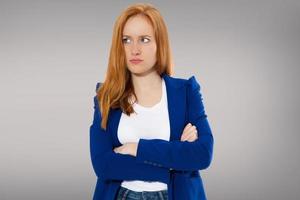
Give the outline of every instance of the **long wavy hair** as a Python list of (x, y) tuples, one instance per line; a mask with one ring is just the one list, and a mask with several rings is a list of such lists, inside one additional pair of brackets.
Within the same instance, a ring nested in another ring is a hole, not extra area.
[(169, 75), (173, 74), (172, 68), (173, 70), (171, 55), (171, 51), (169, 43), (167, 27), (159, 11), (152, 5), (148, 3), (135, 3), (126, 8), (119, 16), (114, 24), (112, 40), (107, 70), (104, 81), (97, 90), (97, 97), (102, 118), (101, 127), (106, 130), (110, 108), (121, 108), (122, 112), (129, 115), (135, 111), (128, 100), (132, 94), (136, 97), (133, 86), (130, 73), (126, 66), (126, 57), (124, 47), (122, 41), (122, 35), (125, 24), (129, 18), (138, 15), (142, 15), (146, 17), (153, 27), (157, 48), (156, 56), (157, 60), (154, 68), (159, 75), (165, 73)]

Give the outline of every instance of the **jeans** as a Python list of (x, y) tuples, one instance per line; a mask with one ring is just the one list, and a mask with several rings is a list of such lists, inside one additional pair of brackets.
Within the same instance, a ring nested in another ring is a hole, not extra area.
[(138, 192), (130, 190), (121, 186), (120, 187), (117, 194), (116, 200), (168, 200), (168, 194), (167, 190), (153, 191), (148, 191)]

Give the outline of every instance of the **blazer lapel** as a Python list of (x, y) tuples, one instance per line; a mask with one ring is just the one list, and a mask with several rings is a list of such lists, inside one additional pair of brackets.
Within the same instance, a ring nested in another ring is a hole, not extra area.
[[(181, 135), (184, 127), (187, 122), (186, 113), (187, 115), (186, 108), (186, 88), (183, 80), (178, 80), (170, 76), (163, 72), (162, 77), (165, 81), (167, 93), (168, 111), (169, 115), (170, 131), (170, 141), (175, 140), (180, 140)], [(117, 135), (118, 127), (122, 113), (121, 108), (111, 109), (109, 116), (109, 124), (108, 126), (110, 133), (111, 131), (113, 143), (118, 146), (122, 145), (118, 139)]]
[(181, 135), (185, 124), (186, 124), (186, 87), (182, 87), (184, 86), (184, 84), (183, 80), (177, 80), (174, 78), (166, 74), (162, 74), (166, 84), (167, 94), (168, 108), (170, 124), (170, 141), (175, 140), (180, 140)]

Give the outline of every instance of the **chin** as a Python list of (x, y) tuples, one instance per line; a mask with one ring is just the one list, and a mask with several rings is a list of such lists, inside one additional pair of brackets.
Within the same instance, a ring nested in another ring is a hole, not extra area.
[(130, 65), (132, 64), (128, 65), (128, 69), (132, 74), (139, 75), (146, 75), (156, 70), (155, 69), (154, 67), (148, 68), (145, 67), (140, 65)]

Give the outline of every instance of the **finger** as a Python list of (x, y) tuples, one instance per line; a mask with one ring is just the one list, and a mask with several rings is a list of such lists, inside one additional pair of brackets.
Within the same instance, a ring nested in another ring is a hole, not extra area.
[(187, 134), (193, 130), (192, 126), (189, 122), (188, 126), (187, 124), (185, 128), (184, 128), (182, 136), (186, 134)]
[(190, 134), (196, 131), (196, 127), (194, 126), (189, 126), (191, 127), (187, 127), (185, 131), (183, 132), (182, 136), (181, 136), (183, 140), (185, 140), (189, 134)]
[(197, 129), (196, 128), (193, 124), (192, 126), (191, 126), (187, 128), (187, 132), (191, 133), (192, 132)]
[(181, 141), (185, 141), (187, 136), (188, 135), (184, 134), (181, 136)]
[(190, 126), (191, 128), (191, 123), (188, 123), (185, 127), (183, 131), (187, 130)]
[(186, 130), (186, 132), (185, 130), (181, 136), (181, 140), (185, 140), (189, 134), (190, 131)]
[(181, 139), (181, 141), (186, 141), (186, 136), (182, 136)]
[(187, 140), (187, 139), (191, 133), (192, 132), (185, 132), (181, 137), (182, 142), (183, 141)]
[(187, 139), (190, 143), (191, 142), (195, 141), (198, 137), (197, 138), (197, 133), (194, 132), (192, 135), (191, 133)]
[(115, 149), (114, 147), (114, 151), (117, 153), (121, 152), (120, 151), (120, 147), (116, 147)]
[(184, 130), (182, 135), (181, 136), (181, 141), (186, 140), (187, 140), (188, 136), (192, 133), (197, 132), (197, 130), (196, 126), (195, 126), (190, 123), (188, 123)]
[(198, 134), (197, 129), (196, 128), (192, 128), (194, 129), (190, 131), (185, 138), (187, 139), (191, 137), (192, 136), (196, 136), (197, 138)]

